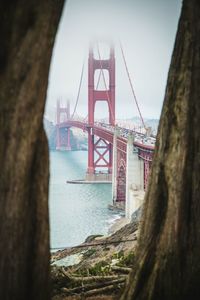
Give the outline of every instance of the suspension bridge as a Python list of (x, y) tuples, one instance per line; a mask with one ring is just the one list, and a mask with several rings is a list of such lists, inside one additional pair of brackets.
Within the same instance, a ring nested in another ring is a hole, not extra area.
[[(88, 165), (87, 167), (85, 181), (90, 183), (105, 182), (112, 182), (112, 196), (114, 206), (122, 208), (126, 210), (126, 216), (130, 217), (133, 211), (137, 209), (141, 204), (141, 200), (137, 196), (139, 192), (143, 195), (147, 187), (151, 167), (155, 144), (155, 137), (151, 135), (145, 125), (133, 87), (125, 58), (124, 51), (120, 44), (121, 51), (132, 94), (145, 132), (140, 132), (117, 126), (115, 112), (115, 58), (114, 47), (110, 45), (110, 53), (108, 59), (102, 59), (98, 44), (97, 47), (98, 59), (94, 55), (94, 46), (90, 46), (88, 61), (88, 116), (81, 120), (75, 118), (75, 114), (78, 104), (83, 75), (83, 67), (82, 69), (77, 98), (73, 113), (70, 115), (70, 104), (62, 106), (59, 100), (57, 103), (57, 117), (56, 150), (71, 150), (70, 139), (70, 127), (76, 127), (88, 133)], [(108, 107), (109, 117), (108, 122), (97, 122), (94, 117), (96, 102), (106, 102)], [(104, 88), (99, 88), (100, 77), (103, 79)], [(98, 70), (98, 78), (95, 85), (95, 77)], [(108, 78), (104, 75), (107, 70)]]

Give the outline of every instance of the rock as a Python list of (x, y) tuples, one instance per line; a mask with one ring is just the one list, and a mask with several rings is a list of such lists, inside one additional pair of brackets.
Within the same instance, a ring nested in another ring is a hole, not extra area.
[(93, 241), (98, 237), (103, 237), (103, 235), (99, 235), (101, 234), (97, 235), (99, 234), (95, 235), (91, 235), (86, 238), (85, 243), (89, 243)]
[(142, 212), (142, 210), (143, 206), (141, 206), (132, 214), (131, 219), (131, 223), (139, 222), (141, 218)]

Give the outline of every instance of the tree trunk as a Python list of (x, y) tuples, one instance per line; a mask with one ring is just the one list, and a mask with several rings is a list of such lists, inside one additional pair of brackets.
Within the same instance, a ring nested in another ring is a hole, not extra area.
[(128, 287), (121, 299), (147, 300), (152, 299), (158, 300), (189, 299), (200, 299), (200, 176), (200, 132), (199, 128), (200, 120), (200, 0), (184, 0), (172, 60), (169, 72), (164, 104), (161, 117), (151, 177), (145, 200), (145, 205), (143, 213), (143, 219), (137, 251), (136, 267), (130, 278)]
[(42, 124), (48, 79), (49, 67), (54, 39), (62, 10), (63, 0), (26, 0), (6, 1), (2, 0), (0, 4), (0, 36), (1, 40), (0, 53), (0, 156), (0, 276), (0, 299), (8, 300), (39, 299), (45, 300), (49, 298), (49, 236), (48, 213), (48, 150), (46, 138)]

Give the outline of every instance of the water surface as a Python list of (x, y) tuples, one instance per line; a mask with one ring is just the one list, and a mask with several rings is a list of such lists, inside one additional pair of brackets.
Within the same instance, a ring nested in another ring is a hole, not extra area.
[(108, 204), (112, 204), (111, 195), (111, 184), (67, 184), (66, 180), (80, 179), (84, 178), (87, 165), (87, 151), (73, 151), (69, 152), (50, 152), (50, 224), (51, 248), (66, 247), (76, 245), (83, 242), (88, 235), (95, 234), (106, 234), (109, 226), (119, 216), (108, 209)]

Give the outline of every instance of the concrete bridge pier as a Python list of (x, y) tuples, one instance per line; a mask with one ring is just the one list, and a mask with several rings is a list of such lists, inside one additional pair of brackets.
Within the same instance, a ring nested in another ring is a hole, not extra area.
[(127, 146), (126, 159), (126, 192), (125, 211), (125, 215), (127, 219), (131, 219), (132, 214), (140, 207), (143, 202), (145, 192), (144, 191), (144, 186), (143, 181), (144, 183), (143, 175), (144, 177), (143, 164), (144, 166), (143, 160), (139, 159), (138, 156), (137, 150), (135, 149), (133, 145), (134, 139), (133, 135), (129, 135), (128, 138)]
[(117, 126), (115, 126), (113, 138), (113, 149), (112, 172), (112, 197), (114, 207), (116, 205), (117, 195), (117, 138), (119, 134), (119, 130)]

